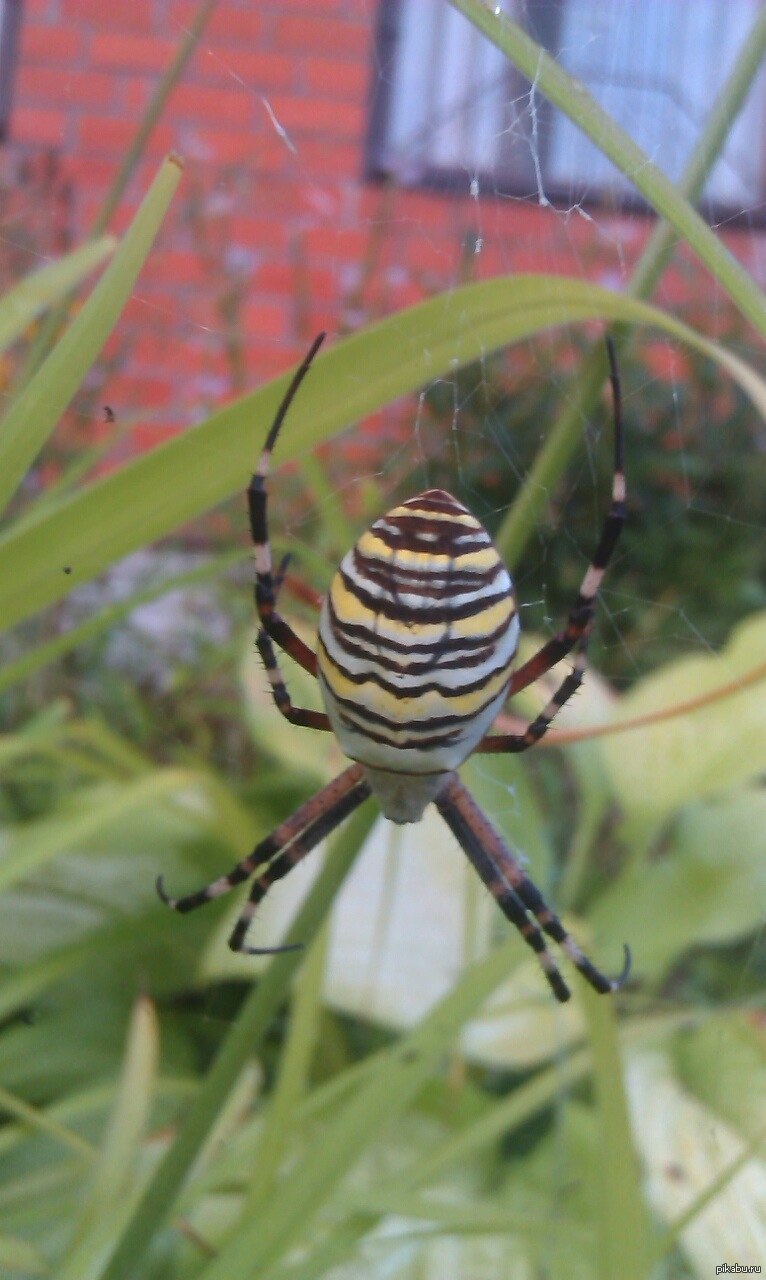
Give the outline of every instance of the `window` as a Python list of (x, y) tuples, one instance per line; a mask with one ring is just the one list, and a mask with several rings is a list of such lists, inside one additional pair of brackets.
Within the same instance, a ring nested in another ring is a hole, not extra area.
[(21, 16), (21, 0), (0, 0), (0, 142), (6, 139), (11, 107), (13, 74), (14, 74), (17, 57), (18, 34)]
[[(376, 85), (373, 99), (367, 157), (368, 177), (390, 176), (402, 184), (465, 188), (474, 178), (482, 189), (566, 204), (593, 202), (644, 208), (632, 185), (564, 115), (552, 107), (463, 16), (439, 0), (382, 0), (379, 10)], [(555, 56), (559, 64), (585, 84), (591, 94), (673, 180), (681, 174), (715, 96), (747, 36), (761, 0), (686, 0), (680, 5), (663, 0), (504, 0), (503, 7)], [(718, 216), (762, 206), (766, 189), (766, 68), (734, 125), (705, 190), (705, 205)]]

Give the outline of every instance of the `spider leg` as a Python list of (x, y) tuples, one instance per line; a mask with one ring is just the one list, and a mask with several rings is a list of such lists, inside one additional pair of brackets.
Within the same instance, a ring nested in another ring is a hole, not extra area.
[(289, 860), (290, 846), (300, 840), (300, 847), (305, 854), (325, 835), (330, 831), (370, 793), (360, 765), (355, 763), (302, 805), (288, 818), (256, 845), (252, 852), (225, 875), (192, 894), (177, 898), (169, 896), (165, 890), (161, 875), (157, 881), (157, 892), (167, 906), (181, 913), (187, 913), (224, 894), (245, 880), (264, 864), (288, 855), (286, 866), (275, 876), (268, 867), (255, 884), (261, 887), (260, 898), (273, 879), (285, 874), (297, 859)]
[(518, 753), (527, 750), (542, 738), (559, 710), (574, 694), (582, 682), (586, 662), (587, 642), (590, 633), (588, 628), (583, 635), (577, 647), (572, 669), (558, 687), (543, 709), (521, 734), (488, 735), (477, 746), (476, 751), (482, 753)]
[[(619, 375), (613, 343), (609, 337), (606, 341), (609, 362), (614, 411), (614, 463), (611, 502), (592, 561), (585, 575), (575, 604), (569, 615), (566, 627), (554, 636), (530, 659), (515, 671), (509, 686), (509, 696), (530, 685), (576, 647), (587, 647), (588, 634), (594, 615), (596, 597), (606, 569), (624, 525), (626, 489), (623, 458), (622, 404)], [(493, 747), (489, 750), (499, 750), (503, 748)]]
[(324, 338), (323, 332), (316, 338), (290, 383), (269, 432), (256, 470), (251, 479), (247, 492), (251, 533), (255, 551), (256, 580), (255, 589), (255, 603), (261, 626), (268, 636), (312, 675), (316, 675), (316, 656), (275, 609), (277, 586), (274, 577), (271, 551), (268, 534), (267, 509), (267, 485), (272, 450), (289, 407)]
[(546, 946), (541, 930), (559, 944), (582, 975), (598, 993), (607, 993), (619, 989), (627, 979), (630, 966), (630, 954), (627, 948), (624, 969), (617, 979), (611, 979), (602, 974), (585, 955), (567, 932), (558, 917), (548, 908), (539, 892), (454, 772), (434, 803), (458, 840), (472, 864), (508, 919), (518, 928), (527, 944), (535, 951), (544, 973), (557, 999), (563, 1002), (569, 999), (571, 994)]
[(279, 852), (253, 884), (248, 900), (242, 910), (229, 939), (229, 948), (251, 955), (273, 954), (296, 949), (304, 944), (262, 948), (245, 947), (244, 941), (258, 906), (272, 884), (282, 878), (323, 840), (333, 832), (370, 794), (370, 786), (363, 777), (348, 790), (324, 809), (311, 825)]
[(325, 713), (303, 708), (294, 707), (281, 674), (274, 646), (268, 634), (262, 629), (257, 633), (256, 644), (270, 683), (273, 700), (278, 710), (289, 722), (297, 725), (326, 731), (331, 729), (329, 719)]
[(291, 403), (324, 337), (321, 333), (313, 344), (290, 384), (270, 430), (255, 473), (247, 490), (251, 531), (255, 550), (256, 572), (255, 597), (256, 607), (261, 625), (256, 642), (269, 680), (274, 701), (281, 714), (290, 722), (299, 726), (329, 731), (331, 723), (324, 713), (294, 707), (281, 674), (273, 640), (312, 675), (316, 675), (316, 656), (276, 610), (277, 598), (283, 583), (290, 557), (286, 555), (274, 573), (268, 532), (267, 511), (267, 486), (271, 454), (279, 431)]

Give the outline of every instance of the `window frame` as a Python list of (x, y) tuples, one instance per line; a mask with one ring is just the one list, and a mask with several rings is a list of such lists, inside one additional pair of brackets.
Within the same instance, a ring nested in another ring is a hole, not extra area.
[[(466, 195), (466, 168), (423, 162), (418, 164), (414, 178), (403, 177), (382, 160), (394, 88), (391, 78), (381, 73), (394, 62), (405, 0), (379, 0), (375, 23), (373, 64), (369, 98), (368, 125), (363, 156), (363, 175), (366, 181), (377, 184), (392, 184), (406, 190)], [(546, 178), (544, 162), (542, 166), (545, 200), (563, 212), (577, 206), (619, 216), (657, 217), (655, 211), (638, 191), (587, 184), (583, 178), (581, 190), (575, 184), (559, 185)], [(766, 228), (766, 89), (762, 103), (763, 127), (757, 140), (763, 152), (760, 197), (756, 205), (745, 209), (703, 194), (694, 205), (702, 217), (713, 226), (725, 223), (728, 228)], [(529, 166), (520, 156), (513, 167), (498, 166), (498, 172), (491, 174), (491, 195), (514, 198), (527, 203), (535, 202), (535, 175), (530, 153)], [(525, 8), (525, 27), (540, 44), (551, 38), (560, 27), (565, 0), (548, 0), (536, 15)], [(513, 98), (529, 93), (529, 80), (509, 62), (508, 88)], [(536, 104), (537, 117), (550, 120), (557, 109), (541, 95)], [(483, 175), (490, 182), (489, 172), (477, 166), (475, 172), (481, 191)], [(547, 17), (544, 31), (532, 18)], [(542, 129), (542, 136), (550, 136), (550, 132)]]

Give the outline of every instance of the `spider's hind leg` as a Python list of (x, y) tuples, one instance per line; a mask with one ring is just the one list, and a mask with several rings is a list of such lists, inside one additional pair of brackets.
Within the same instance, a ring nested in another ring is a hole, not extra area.
[(547, 906), (542, 896), (457, 776), (453, 774), (435, 803), (474, 867), (497, 901), (507, 919), (517, 927), (527, 943), (536, 953), (544, 973), (557, 999), (563, 1002), (570, 998), (570, 993), (541, 934), (546, 933), (559, 945), (594, 990), (602, 994), (618, 990), (627, 979), (630, 967), (630, 954), (627, 948), (624, 969), (617, 979), (609, 979), (597, 969), (570, 936), (559, 919)]

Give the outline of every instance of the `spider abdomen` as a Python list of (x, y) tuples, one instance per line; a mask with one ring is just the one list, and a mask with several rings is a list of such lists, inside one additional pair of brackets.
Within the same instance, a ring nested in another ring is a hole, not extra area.
[(345, 753), (369, 767), (400, 773), (438, 773), (456, 768), (476, 746), (493, 721), (505, 698), (519, 631), (512, 582), (485, 528), (462, 504), (443, 490), (429, 490), (393, 509), (373, 524), (344, 558), (332, 582), (320, 617), (317, 658), (319, 679), (328, 716)]

